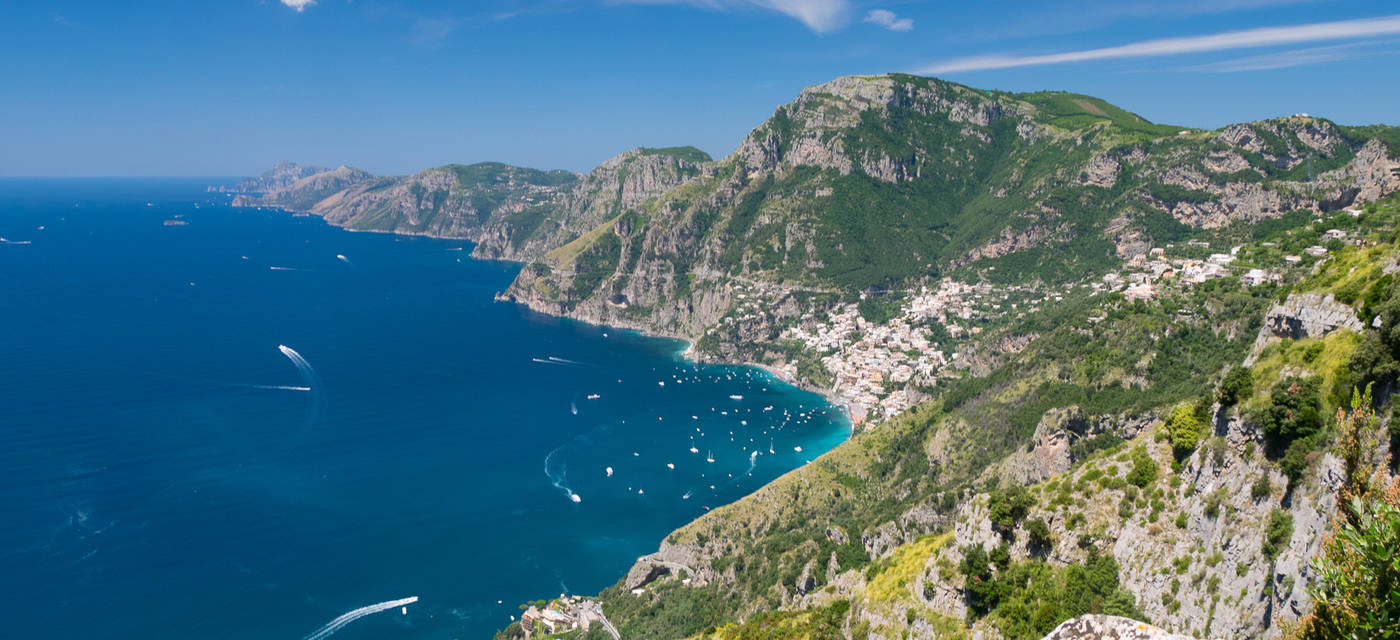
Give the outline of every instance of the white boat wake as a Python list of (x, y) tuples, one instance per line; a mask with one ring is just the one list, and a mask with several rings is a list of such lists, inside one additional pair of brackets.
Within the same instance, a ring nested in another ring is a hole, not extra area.
[(319, 421), (325, 410), (325, 398), (321, 390), (322, 382), (314, 369), (306, 359), (293, 349), (285, 345), (279, 345), (277, 349), (295, 365), (303, 380), (303, 386), (280, 385), (272, 387), (277, 389), (310, 392), (310, 411), (307, 424), (313, 424)]
[(319, 378), (314, 369), (306, 359), (293, 349), (285, 345), (279, 345), (278, 348), (297, 368), (305, 381), (307, 387), (312, 388), (319, 388), (321, 383)]
[(384, 602), (359, 608), (341, 615), (311, 634), (303, 638), (303, 640), (323, 640), (329, 637), (342, 628), (355, 621), (366, 616), (415, 603), (420, 599), (416, 596)]
[(308, 386), (273, 385), (249, 385), (253, 388), (267, 390), (279, 390), (303, 392), (308, 392), (312, 390), (312, 388)]
[(581, 497), (570, 489), (566, 483), (566, 465), (561, 463), (557, 474), (551, 470), (552, 461), (555, 455), (565, 447), (561, 446), (554, 449), (547, 454), (544, 465), (544, 471), (547, 477), (549, 477), (553, 486), (561, 490), (569, 500), (575, 503), (581, 502)]

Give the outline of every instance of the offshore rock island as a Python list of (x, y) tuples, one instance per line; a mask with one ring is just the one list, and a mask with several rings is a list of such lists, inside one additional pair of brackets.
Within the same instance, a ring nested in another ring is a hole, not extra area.
[(583, 175), (488, 163), (440, 167), (401, 177), (287, 164), (230, 188), (235, 205), (310, 212), (344, 228), (470, 240), (475, 257), (525, 263), (502, 297), (551, 315), (687, 338), (702, 359), (760, 364), (845, 406), (861, 430), (829, 454), (674, 532), (597, 600), (538, 602), (501, 637), (744, 638), (1122, 637), (1132, 629), (1142, 637), (1280, 637), (1358, 612), (1314, 605), (1315, 594), (1335, 586), (1324, 569), (1350, 558), (1329, 532), (1397, 514), (1390, 393), (1400, 367), (1397, 235), (1400, 225), (1400, 128), (1381, 125), (1350, 127), (1303, 114), (1202, 130), (1155, 124), (1097, 98), (1061, 92), (1007, 93), (908, 75), (845, 77), (808, 88), (750, 132), (735, 152), (719, 161), (692, 147), (629, 150)]

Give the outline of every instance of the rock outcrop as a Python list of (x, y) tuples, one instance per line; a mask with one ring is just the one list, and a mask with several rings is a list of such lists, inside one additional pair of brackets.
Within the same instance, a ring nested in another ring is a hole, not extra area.
[(1126, 618), (1111, 616), (1090, 614), (1067, 620), (1058, 626), (1041, 640), (1194, 640), (1190, 637), (1171, 633), (1149, 624)]
[(1335, 300), (1332, 295), (1322, 296), (1315, 294), (1290, 294), (1284, 302), (1273, 307), (1266, 316), (1265, 329), (1275, 336), (1288, 339), (1320, 338), (1335, 330), (1343, 328), (1358, 332), (1364, 328), (1351, 307)]
[(364, 171), (347, 167), (332, 169), (281, 164), (257, 180), (239, 184), (233, 206), (270, 206), (319, 214), (330, 223), (351, 229), (471, 240), (476, 243), (474, 255), (481, 258), (531, 261), (569, 242), (607, 220), (702, 174), (708, 158), (693, 148), (672, 149), (634, 149), (609, 160), (587, 174), (529, 169), (496, 163), (453, 165), (425, 170), (410, 176), (377, 178)]
[(270, 169), (259, 176), (247, 178), (231, 186), (211, 186), (206, 190), (210, 192), (253, 194), (254, 197), (288, 188), (300, 180), (330, 170), (326, 167), (298, 164), (284, 161), (275, 163)]
[[(794, 289), (852, 289), (915, 285), (940, 271), (978, 271), (1000, 260), (999, 277), (1082, 277), (1082, 265), (1055, 275), (1045, 263), (1099, 260), (1072, 246), (1105, 240), (1119, 258), (1139, 255), (1160, 242), (1161, 213), (1192, 229), (1275, 218), (1293, 210), (1325, 211), (1400, 190), (1396, 152), (1379, 138), (1314, 118), (1289, 117), (1199, 132), (1155, 125), (1089, 97), (1062, 94), (999, 94), (932, 79), (889, 75), (846, 77), (807, 88), (747, 135), (732, 155), (705, 168), (703, 177), (662, 195), (624, 229), (599, 216), (588, 246), (574, 247), (521, 272), (506, 296), (543, 312), (695, 339), (706, 353), (729, 355), (746, 351), (739, 343), (776, 337), (773, 326), (740, 317), (716, 331), (736, 303), (730, 293), (736, 282)], [(593, 257), (582, 286), (576, 279), (579, 255)], [(1084, 112), (1062, 119), (1066, 100)], [(1024, 273), (1001, 276), (1013, 264)]]

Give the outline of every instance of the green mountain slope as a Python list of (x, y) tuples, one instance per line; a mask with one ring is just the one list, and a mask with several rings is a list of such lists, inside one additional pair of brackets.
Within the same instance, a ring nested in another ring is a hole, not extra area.
[(565, 243), (621, 212), (699, 175), (709, 156), (691, 146), (662, 149), (637, 149), (612, 158), (584, 176), (565, 171), (545, 171), (496, 163), (444, 166), (401, 177), (375, 177), (363, 171), (346, 168), (316, 172), (257, 196), (239, 196), (234, 204), (244, 206), (275, 206), (322, 215), (330, 223), (352, 229), (467, 239), (477, 243), (476, 257), (529, 260)]
[(711, 165), (706, 175), (637, 208), (639, 225), (598, 234), (600, 264), (615, 265), (609, 274), (588, 273), (583, 287), (572, 284), (573, 266), (546, 263), (524, 271), (510, 293), (538, 310), (700, 338), (735, 302), (726, 295), (735, 277), (785, 286), (848, 292), (911, 287), (946, 275), (997, 282), (1061, 282), (1105, 272), (1119, 260), (1144, 253), (1155, 244), (1184, 241), (1210, 230), (1275, 218), (1295, 209), (1332, 210), (1400, 190), (1394, 127), (1347, 128), (1317, 118), (1289, 117), (1200, 132), (1151, 123), (1095, 98), (1064, 93), (1015, 94), (981, 91), (936, 79), (893, 75), (843, 78), (809, 88), (751, 132), (734, 154)]
[[(910, 412), (867, 431), (734, 504), (717, 509), (677, 531), (600, 599), (622, 637), (807, 638), (1001, 637), (1038, 639), (1063, 620), (1086, 613), (1126, 615), (1198, 637), (1277, 637), (1284, 622), (1310, 610), (1308, 560), (1320, 553), (1341, 485), (1356, 472), (1382, 464), (1398, 432), (1385, 419), (1346, 432), (1344, 416), (1356, 384), (1394, 385), (1399, 348), (1387, 337), (1400, 317), (1400, 289), (1392, 275), (1400, 252), (1400, 198), (1394, 197), (1318, 221), (1300, 220), (1238, 247), (1238, 261), (1269, 265), (1280, 247), (1311, 243), (1333, 228), (1350, 238), (1314, 267), (1295, 265), (1278, 283), (1248, 287), (1229, 277), (1210, 284), (1172, 286), (1148, 302), (1067, 289), (1065, 300), (979, 337), (993, 345), (1009, 334), (1036, 336), (1021, 351), (1001, 354), (987, 376), (963, 378)], [(1322, 309), (1337, 323), (1313, 326)]]
[[(1375, 466), (1391, 448), (1389, 399), (1400, 365), (1397, 240), (1400, 224), (1400, 128), (1348, 127), (1302, 115), (1199, 130), (1156, 124), (1097, 98), (1061, 92), (1007, 93), (906, 75), (842, 78), (807, 89), (753, 130), (730, 156), (714, 161), (694, 148), (636, 149), (582, 175), (496, 165), (448, 166), (398, 178), (299, 180), (254, 202), (308, 209), (346, 227), (472, 239), (478, 256), (527, 261), (506, 295), (541, 312), (692, 338), (699, 357), (766, 364), (786, 378), (831, 394), (861, 423), (851, 439), (823, 457), (673, 533), (600, 598), (607, 615), (626, 638), (1040, 637), (1060, 621), (1083, 613), (1124, 615), (1202, 637), (1270, 637), (1310, 608), (1308, 560), (1319, 553), (1341, 484), (1358, 464)], [(1364, 456), (1341, 433), (1354, 388), (1373, 382), (1382, 421), (1366, 424)]]

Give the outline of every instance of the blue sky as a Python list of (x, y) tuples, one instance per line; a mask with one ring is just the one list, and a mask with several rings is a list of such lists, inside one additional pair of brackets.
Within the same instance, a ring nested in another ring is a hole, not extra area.
[(451, 162), (496, 160), (536, 167), (584, 170), (629, 147), (694, 144), (719, 158), (802, 87), (842, 75), (905, 71), (936, 75), (977, 87), (1013, 90), (1063, 89), (1099, 96), (1154, 121), (1208, 127), (1305, 111), (1347, 124), (1400, 123), (1400, 4), (1390, 0), (1058, 0), (981, 2), (866, 0), (261, 0), (86, 2), (0, 1), (0, 175), (247, 175), (282, 159), (326, 165), (348, 164), (379, 173), (406, 173)]

